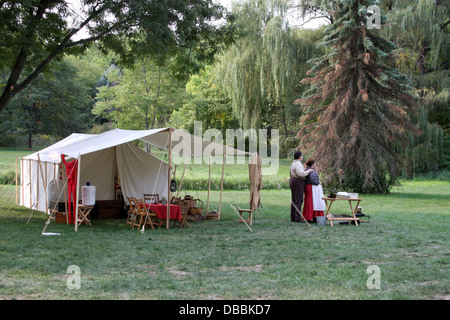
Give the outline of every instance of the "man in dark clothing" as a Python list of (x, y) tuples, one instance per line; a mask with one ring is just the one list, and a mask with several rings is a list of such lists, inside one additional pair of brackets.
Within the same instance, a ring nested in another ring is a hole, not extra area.
[(312, 171), (312, 169), (305, 171), (301, 162), (303, 158), (301, 151), (296, 151), (294, 154), (294, 160), (290, 167), (290, 181), (289, 183), (291, 191), (291, 222), (302, 222), (300, 211), (302, 206), (305, 184), (305, 179), (308, 174)]

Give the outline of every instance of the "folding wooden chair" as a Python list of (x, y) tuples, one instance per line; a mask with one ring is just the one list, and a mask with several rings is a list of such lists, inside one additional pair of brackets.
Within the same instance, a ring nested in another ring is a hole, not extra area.
[(144, 202), (147, 203), (151, 204), (152, 203), (158, 203), (159, 201), (159, 194), (144, 194)]
[[(156, 213), (154, 213), (148, 210), (143, 199), (135, 198), (136, 206), (138, 213), (139, 218), (138, 229), (140, 229), (142, 225), (150, 225), (152, 229), (153, 230), (154, 230), (154, 226), (153, 221), (158, 218), (157, 217)], [(135, 223), (132, 227), (134, 228)]]
[[(253, 214), (252, 210), (248, 209), (241, 209), (238, 205), (238, 210), (240, 217), (240, 218), (238, 222), (246, 222), (250, 224), (248, 225), (252, 225), (252, 218)], [(248, 219), (246, 220), (244, 219), (243, 214), (245, 214), (248, 213)]]
[(186, 222), (186, 217), (189, 211), (189, 209), (191, 205), (191, 200), (181, 200), (179, 203), (181, 214), (181, 221), (175, 220), (174, 225), (175, 227), (178, 223), (180, 228), (182, 228), (184, 225), (185, 223), (190, 229), (191, 227), (187, 221)]
[(134, 220), (136, 216), (136, 206), (134, 198), (130, 197), (127, 197), (129, 203), (129, 207), (127, 219), (126, 225), (132, 227), (133, 227)]

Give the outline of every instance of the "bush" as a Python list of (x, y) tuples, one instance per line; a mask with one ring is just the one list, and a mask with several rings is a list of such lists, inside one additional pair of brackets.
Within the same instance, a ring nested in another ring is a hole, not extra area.
[[(1, 174), (0, 177), (0, 185), (6, 184), (15, 185), (16, 181), (15, 180), (16, 175), (14, 171), (9, 170), (9, 171), (6, 172)], [(17, 178), (20, 179), (20, 177)]]

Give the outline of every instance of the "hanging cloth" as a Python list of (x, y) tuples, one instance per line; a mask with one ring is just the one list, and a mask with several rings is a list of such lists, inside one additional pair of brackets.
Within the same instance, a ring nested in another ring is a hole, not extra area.
[[(75, 211), (76, 205), (76, 193), (77, 181), (78, 165), (78, 161), (77, 159), (70, 162), (66, 162), (64, 155), (61, 154), (62, 160), (66, 167), (67, 180), (68, 194), (68, 203), (69, 201), (68, 210), (68, 218), (70, 224), (75, 224), (75, 216), (72, 207)], [(72, 201), (73, 203), (73, 208), (72, 205)]]

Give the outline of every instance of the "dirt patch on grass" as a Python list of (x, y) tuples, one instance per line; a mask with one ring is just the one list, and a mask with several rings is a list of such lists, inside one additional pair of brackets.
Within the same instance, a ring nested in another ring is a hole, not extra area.
[(234, 270), (245, 271), (250, 272), (248, 271), (253, 271), (258, 272), (262, 270), (263, 265), (257, 265), (255, 266), (250, 266), (234, 267), (224, 266), (219, 268), (220, 271), (230, 271)]

